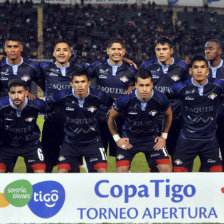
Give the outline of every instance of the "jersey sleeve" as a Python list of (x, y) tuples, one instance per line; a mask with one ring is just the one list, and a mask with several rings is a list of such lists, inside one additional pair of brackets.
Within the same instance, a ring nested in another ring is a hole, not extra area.
[(114, 110), (120, 113), (124, 112), (127, 104), (129, 100), (129, 96), (131, 95), (124, 95), (126, 96), (122, 96), (118, 97), (118, 98), (113, 104), (113, 106)]
[(95, 71), (96, 67), (101, 63), (97, 61), (98, 62), (95, 62), (88, 67), (87, 72), (87, 73), (90, 78), (95, 78)]

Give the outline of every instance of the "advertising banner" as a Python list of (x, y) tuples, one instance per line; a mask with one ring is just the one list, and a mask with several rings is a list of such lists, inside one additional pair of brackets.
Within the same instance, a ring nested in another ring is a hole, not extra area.
[(102, 174), (1, 174), (0, 177), (1, 182), (0, 187), (0, 223), (223, 223), (224, 217), (224, 173), (168, 173), (155, 174), (147, 173), (132, 173), (118, 174), (114, 173)]

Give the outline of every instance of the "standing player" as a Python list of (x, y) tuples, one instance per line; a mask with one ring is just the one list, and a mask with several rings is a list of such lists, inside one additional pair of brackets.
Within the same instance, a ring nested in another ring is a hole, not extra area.
[[(139, 152), (144, 152), (146, 156), (149, 166), (153, 165), (157, 167), (160, 172), (171, 172), (171, 167), (169, 157), (165, 147), (168, 133), (172, 120), (172, 112), (167, 97), (163, 94), (153, 89), (153, 84), (151, 75), (146, 71), (140, 71), (137, 76), (135, 85), (136, 89), (132, 94), (119, 97), (115, 102), (112, 109), (110, 111), (108, 119), (108, 125), (111, 133), (118, 146), (116, 160), (117, 172), (128, 172), (129, 168), (134, 157)], [(121, 138), (116, 127), (115, 120), (119, 113), (123, 113), (125, 117), (125, 124)], [(158, 131), (158, 119), (160, 113), (164, 113), (164, 124), (162, 130), (161, 137)]]
[[(115, 99), (120, 96), (127, 93), (131, 93), (134, 88), (134, 77), (137, 71), (134, 66), (130, 66), (127, 62), (123, 61), (126, 50), (124, 44), (122, 40), (118, 38), (110, 39), (107, 49), (107, 53), (109, 57), (107, 60), (98, 61), (94, 63), (90, 66), (88, 70), (88, 74), (91, 78), (95, 78), (96, 84), (96, 88), (102, 91), (111, 97)], [(111, 156), (115, 156), (116, 152), (116, 145), (108, 129), (106, 121), (106, 115), (109, 109), (110, 108), (104, 108), (104, 112), (102, 114), (102, 119), (100, 125), (102, 132), (101, 134), (105, 149), (107, 148), (109, 142), (109, 151)], [(122, 116), (118, 116), (116, 121), (119, 128), (120, 129), (122, 122)]]
[[(70, 48), (70, 46), (68, 42), (62, 40), (56, 43), (54, 48), (53, 55), (56, 61), (51, 63), (45, 63), (47, 62), (40, 63), (40, 67), (42, 75), (45, 81), (45, 99), (48, 103), (52, 101), (54, 95), (63, 90), (69, 89), (71, 88), (70, 84), (71, 78), (72, 73), (79, 71), (82, 69), (81, 65), (76, 64), (69, 62), (69, 60), (72, 54)], [(46, 115), (43, 129), (42, 140), (43, 148), (46, 158), (47, 172), (52, 172), (53, 166), (57, 165), (58, 156), (59, 156), (60, 147), (63, 141), (64, 135), (64, 122), (65, 117), (63, 112), (53, 112)]]
[(90, 82), (88, 77), (85, 72), (78, 73), (74, 72), (72, 76), (71, 83), (72, 89), (65, 91), (61, 91), (55, 98), (59, 103), (63, 109), (66, 117), (64, 129), (65, 133), (64, 141), (61, 147), (60, 155), (58, 159), (58, 173), (66, 173), (72, 170), (77, 172), (79, 159), (80, 157), (84, 156), (86, 161), (89, 172), (107, 172), (107, 160), (105, 150), (101, 141), (99, 131), (98, 122), (99, 124), (100, 109), (101, 103), (111, 107), (113, 99), (97, 89), (93, 89), (89, 88)]
[[(208, 62), (209, 67), (210, 71), (208, 75), (209, 78), (217, 78), (224, 79), (224, 63), (222, 57), (221, 59), (222, 49), (222, 45), (220, 41), (216, 39), (211, 39), (206, 42), (205, 47), (205, 56)], [(224, 105), (222, 104), (221, 104), (218, 109), (217, 114), (217, 137), (220, 147), (222, 155), (223, 158), (224, 156), (224, 129), (223, 131), (224, 123)], [(223, 162), (223, 166), (224, 168), (224, 164)]]
[[(154, 84), (154, 88), (159, 91), (165, 94), (171, 92), (171, 86), (177, 82), (186, 80), (189, 76), (188, 75), (188, 67), (186, 63), (172, 57), (174, 50), (172, 41), (166, 37), (162, 37), (155, 41), (155, 47), (156, 59), (146, 61), (141, 65), (141, 69), (145, 69), (152, 74), (152, 80)], [(173, 118), (172, 123), (167, 140), (167, 149), (170, 155), (173, 155), (176, 144), (181, 126), (180, 118), (181, 114), (181, 106), (179, 100), (169, 100), (172, 110), (173, 114)], [(162, 120), (162, 116), (160, 122), (160, 124)]]
[(28, 92), (26, 88), (26, 82), (18, 78), (9, 81), (8, 90), (9, 97), (1, 98), (0, 105), (0, 123), (2, 131), (3, 138), (3, 142), (1, 146), (0, 155), (0, 173), (4, 173), (8, 170), (12, 170), (15, 164), (12, 165), (12, 161), (15, 163), (19, 155), (25, 158), (29, 166), (32, 167), (33, 171), (37, 173), (44, 173), (46, 168), (44, 157), (42, 152), (41, 145), (39, 140), (40, 136), (40, 131), (36, 123), (38, 112), (45, 113), (49, 109), (47, 103), (37, 98), (34, 100), (28, 100), (27, 96)]
[[(31, 99), (35, 99), (35, 96), (30, 92), (31, 90), (31, 82), (33, 81), (43, 89), (45, 87), (44, 86), (41, 80), (40, 71), (37, 65), (26, 58), (22, 57), (23, 46), (21, 40), (18, 36), (12, 35), (7, 38), (5, 42), (4, 49), (5, 52), (7, 57), (3, 57), (0, 63), (0, 96), (8, 96), (8, 84), (10, 80), (16, 78), (20, 78), (24, 81), (26, 82), (28, 89), (28, 98)], [(27, 167), (29, 171), (29, 172), (33, 172), (31, 168)]]
[(209, 80), (207, 76), (209, 69), (208, 64), (205, 58), (201, 56), (197, 56), (193, 58), (190, 70), (192, 75), (192, 78), (184, 82), (180, 82), (172, 87), (173, 91), (172, 95), (181, 99), (182, 103), (182, 107), (183, 119), (182, 118), (183, 125), (176, 147), (174, 158), (174, 172), (186, 172), (191, 171), (193, 164), (194, 158), (198, 155), (200, 158), (203, 169), (206, 172), (222, 172), (222, 159), (219, 150), (219, 146), (216, 139), (216, 115), (220, 96), (224, 91), (224, 82), (219, 79), (215, 79)]
[[(41, 81), (40, 71), (37, 65), (36, 64), (21, 56), (21, 54), (23, 50), (23, 46), (21, 41), (19, 37), (15, 36), (11, 36), (6, 39), (4, 47), (4, 50), (7, 56), (7, 57), (2, 59), (0, 63), (0, 96), (7, 96), (8, 94), (8, 83), (11, 79), (18, 78), (18, 77), (25, 81), (27, 84), (28, 89), (30, 92), (31, 86), (31, 81), (33, 81), (37, 83), (41, 88), (43, 88), (43, 84)], [(35, 98), (29, 91), (28, 93), (28, 97), (33, 99), (34, 98)]]
[(222, 49), (222, 45), (220, 41), (216, 39), (211, 39), (207, 41), (205, 45), (205, 58), (207, 59), (209, 67), (210, 68), (209, 77), (214, 78), (218, 78), (223, 79), (224, 77), (224, 66), (222, 58), (221, 60)]

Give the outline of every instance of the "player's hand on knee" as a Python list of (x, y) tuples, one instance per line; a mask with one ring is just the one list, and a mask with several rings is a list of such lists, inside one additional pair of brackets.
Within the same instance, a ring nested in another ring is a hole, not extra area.
[(116, 143), (118, 147), (123, 148), (121, 149), (127, 150), (132, 148), (132, 146), (129, 142), (129, 139), (127, 138), (120, 138)]
[(159, 136), (155, 138), (155, 141), (156, 143), (153, 148), (156, 150), (160, 150), (165, 147), (166, 143), (166, 139), (160, 136)]

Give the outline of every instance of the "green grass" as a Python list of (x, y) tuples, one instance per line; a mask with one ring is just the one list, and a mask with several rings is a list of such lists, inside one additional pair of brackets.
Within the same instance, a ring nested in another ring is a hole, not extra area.
[[(135, 157), (132, 163), (131, 170), (131, 172), (149, 172), (149, 168), (143, 153), (138, 153)], [(24, 158), (19, 157), (14, 170), (15, 173), (24, 173), (26, 169), (25, 170), (25, 165), (23, 159)], [(115, 159), (116, 158), (108, 156), (108, 172), (116, 172)], [(198, 157), (195, 160), (194, 164), (194, 168), (193, 170), (194, 172), (198, 171), (198, 170), (200, 166), (200, 161)], [(39, 116), (37, 123), (42, 131), (43, 123), (44, 121), (43, 116)], [(57, 172), (57, 167), (55, 167), (53, 172)]]

